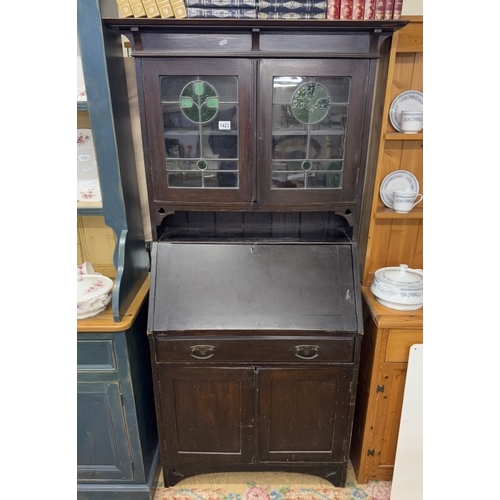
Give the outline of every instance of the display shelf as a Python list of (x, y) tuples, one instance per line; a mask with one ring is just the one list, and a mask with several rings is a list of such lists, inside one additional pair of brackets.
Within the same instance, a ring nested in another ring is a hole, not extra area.
[(387, 141), (423, 141), (423, 132), (415, 134), (407, 134), (401, 133), (389, 132), (384, 135), (384, 139)]
[(77, 215), (102, 215), (107, 226), (112, 229), (116, 237), (116, 245), (112, 260), (116, 275), (111, 306), (114, 320), (119, 323), (149, 271), (149, 258), (145, 245), (144, 231), (141, 214), (141, 207), (134, 152), (130, 112), (124, 64), (122, 39), (116, 32), (103, 26), (99, 0), (77, 0), (78, 37), (87, 101), (77, 101), (78, 127), (82, 127), (86, 120), (91, 130), (99, 171), (99, 183), (102, 199), (102, 208), (77, 204)]
[(114, 321), (112, 308), (110, 303), (106, 309), (97, 315), (89, 318), (77, 320), (77, 332), (81, 333), (102, 332), (108, 333), (124, 331), (130, 328), (134, 322), (145, 300), (150, 288), (150, 276), (148, 274), (137, 294), (130, 305), (128, 309), (119, 322)]
[(423, 219), (423, 208), (416, 208), (412, 209), (409, 213), (396, 213), (392, 208), (383, 207), (385, 208), (377, 208), (374, 214), (375, 219)]

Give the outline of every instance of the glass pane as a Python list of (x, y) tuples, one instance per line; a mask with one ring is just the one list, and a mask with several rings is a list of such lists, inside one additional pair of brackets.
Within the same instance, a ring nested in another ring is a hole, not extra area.
[(342, 175), (349, 103), (350, 86), (351, 82), (349, 77), (318, 77), (280, 76), (274, 78), (273, 92), (272, 153), (272, 189), (296, 188), (309, 189), (327, 188), (332, 189), (342, 188)]
[[(180, 187), (201, 188), (237, 188), (239, 179), (238, 142), (238, 97), (237, 76), (203, 76), (162, 76), (160, 80), (165, 144), (165, 154), (168, 186), (172, 188)], [(193, 173), (197, 170), (199, 174), (196, 179), (191, 175), (170, 175), (174, 171), (189, 171)], [(213, 173), (215, 169), (222, 173)], [(225, 171), (234, 171), (229, 174)]]

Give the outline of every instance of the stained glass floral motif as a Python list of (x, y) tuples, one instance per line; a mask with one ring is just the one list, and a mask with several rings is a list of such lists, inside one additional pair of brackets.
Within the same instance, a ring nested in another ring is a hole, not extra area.
[(341, 189), (344, 164), (344, 152), (349, 101), (350, 79), (346, 77), (316, 77), (280, 76), (274, 78), (273, 105), (273, 141), (271, 175), (272, 189)]
[(292, 98), (292, 112), (296, 119), (303, 123), (308, 125), (317, 123), (324, 119), (328, 113), (331, 103), (330, 95), (324, 86), (316, 82), (309, 82), (300, 86), (295, 92)]
[(201, 124), (210, 122), (217, 114), (219, 106), (219, 100), (215, 87), (204, 81), (199, 80), (191, 82), (185, 86), (180, 95), (180, 109), (185, 116), (194, 123)]

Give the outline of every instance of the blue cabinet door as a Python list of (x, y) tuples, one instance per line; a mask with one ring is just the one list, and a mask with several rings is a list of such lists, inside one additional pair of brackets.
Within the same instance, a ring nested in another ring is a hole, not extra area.
[(79, 382), (77, 396), (77, 462), (77, 474), (78, 480), (104, 480), (115, 479), (124, 480), (133, 479), (133, 469), (126, 424), (122, 408), (121, 396), (119, 382)]

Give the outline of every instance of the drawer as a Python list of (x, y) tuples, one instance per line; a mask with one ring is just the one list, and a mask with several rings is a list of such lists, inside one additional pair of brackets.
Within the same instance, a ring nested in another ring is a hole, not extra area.
[(418, 329), (413, 330), (409, 329), (391, 329), (389, 332), (385, 358), (385, 362), (402, 362), (407, 363), (409, 358), (409, 353), (410, 347), (414, 344), (419, 344), (423, 343), (423, 334), (422, 330)]
[(313, 363), (352, 362), (354, 354), (354, 339), (350, 337), (334, 338), (328, 339), (324, 337), (305, 337), (255, 338), (219, 338), (201, 337), (178, 339), (169, 339), (162, 337), (155, 338), (157, 361), (162, 362), (191, 362), (196, 361), (221, 362), (228, 363), (235, 362), (261, 363), (265, 362), (290, 363)]
[(77, 340), (77, 367), (79, 371), (116, 371), (116, 359), (113, 340), (109, 339), (110, 340)]

